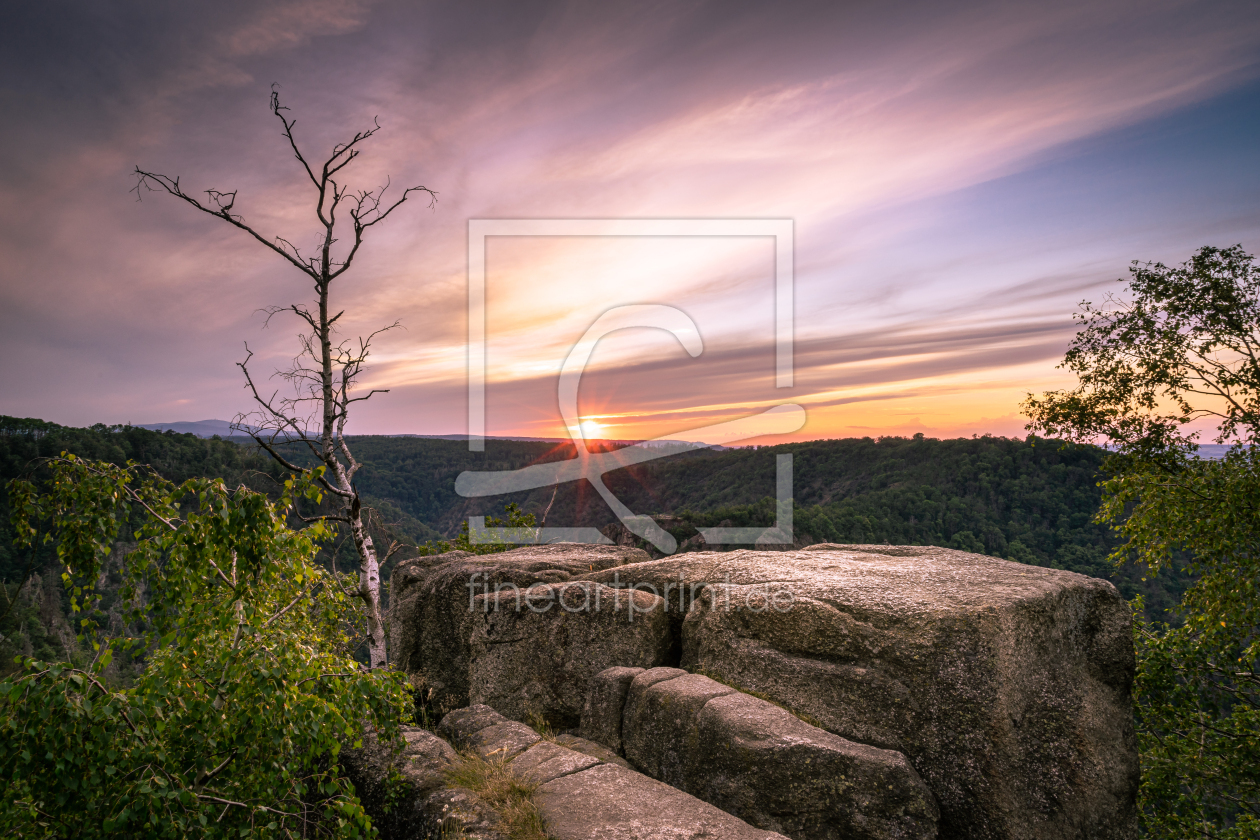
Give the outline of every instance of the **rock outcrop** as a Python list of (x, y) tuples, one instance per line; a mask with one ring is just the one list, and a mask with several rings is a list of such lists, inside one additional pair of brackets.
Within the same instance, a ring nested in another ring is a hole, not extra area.
[[(625, 677), (626, 668), (594, 680), (588, 713), (602, 722), (620, 712), (625, 756), (639, 770), (714, 805), (759, 828), (777, 831), (799, 840), (931, 840), (937, 836), (937, 808), (932, 795), (902, 753), (856, 744), (806, 723), (781, 708), (705, 677), (669, 667), (638, 671), (624, 695), (624, 708), (605, 708), (599, 699), (616, 699), (616, 694), (605, 689)], [(606, 723), (589, 728), (608, 730)]]
[(605, 763), (615, 764), (629, 769), (633, 769), (627, 761), (607, 746), (569, 733), (563, 733), (555, 737), (555, 743), (568, 748), (594, 757)]
[[(1138, 765), (1130, 702), (1133, 661), (1128, 608), (1110, 583), (1067, 572), (1028, 566), (962, 552), (928, 547), (814, 546), (805, 551), (700, 553), (618, 569), (620, 581), (682, 590), (692, 602), (683, 627), (683, 668), (704, 671), (818, 720), (826, 730), (854, 742), (905, 753), (935, 796), (941, 811), (940, 836), (951, 840), (1133, 838)], [(696, 584), (707, 584), (699, 597), (689, 597)], [(610, 572), (587, 574), (587, 578), (609, 580)]]
[(498, 554), (475, 555), (460, 551), (402, 561), (391, 574), (390, 631), (391, 662), (432, 693), (429, 699), (438, 709), (449, 710), (469, 705), (472, 625), (474, 597), (487, 594), (514, 595), (534, 585), (564, 582), (588, 573), (649, 559), (647, 553), (633, 547), (560, 544), (524, 548)]
[(543, 739), (535, 733), (527, 746), (523, 725), (508, 721), (488, 707), (476, 706), (446, 715), (438, 731), (482, 756), (508, 760), (508, 768), (520, 777), (539, 785), (533, 797), (545, 820), (548, 836), (561, 840), (789, 840), (782, 835), (754, 828), (736, 817), (668, 785), (630, 769)]
[(506, 718), (490, 707), (480, 704), (450, 712), (441, 720), (437, 732), (460, 749), (471, 751), (483, 758), (494, 756), (501, 760), (511, 760), (542, 740), (540, 735), (529, 726)]
[(601, 763), (587, 770), (558, 778), (541, 786), (534, 797), (546, 817), (548, 833), (557, 840), (724, 840), (789, 840), (783, 835), (754, 828), (736, 817), (668, 785), (618, 765)]
[[(518, 716), (537, 710), (569, 721), (588, 694), (598, 708), (624, 707), (620, 715), (581, 714), (582, 735), (653, 767), (652, 772), (688, 785), (688, 758), (632, 741), (640, 700), (630, 700), (635, 677), (599, 666), (677, 665), (781, 704), (851, 746), (902, 753), (929, 789), (939, 809), (938, 835), (949, 840), (1128, 840), (1136, 835), (1137, 753), (1129, 698), (1134, 668), (1128, 607), (1107, 581), (939, 548), (823, 545), (805, 550), (698, 552), (655, 561), (627, 546), (561, 545), (521, 549), (491, 556), (450, 555), (404, 562), (395, 573), (391, 642), (395, 662), (433, 687), (436, 701), (450, 709), (467, 703), (473, 692)], [(504, 611), (500, 591), (498, 619), (490, 623), (476, 607), (503, 586), (554, 591), (578, 581), (639, 590), (634, 625), (587, 613)], [(801, 721), (766, 711), (705, 682), (679, 682), (703, 701), (677, 732), (742, 732), (731, 740), (775, 752), (775, 726), (790, 737)], [(581, 777), (611, 779), (626, 768), (605, 763), (546, 782), (563, 790)], [(746, 800), (729, 800), (732, 811), (753, 814)], [(665, 612), (665, 620), (653, 625), (649, 603)], [(705, 797), (726, 803), (716, 781)], [(750, 774), (743, 783), (753, 787), (769, 785)], [(662, 657), (662, 634), (673, 647)], [(592, 644), (604, 653), (583, 655)]]

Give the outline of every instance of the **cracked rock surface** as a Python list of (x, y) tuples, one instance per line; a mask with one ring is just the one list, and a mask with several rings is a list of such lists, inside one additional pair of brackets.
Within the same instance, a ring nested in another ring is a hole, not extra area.
[(481, 609), (473, 610), (473, 599), (479, 595), (507, 597), (535, 585), (563, 583), (585, 574), (650, 559), (644, 551), (633, 547), (572, 544), (534, 546), (491, 555), (476, 555), (460, 551), (402, 560), (391, 573), (391, 601), (389, 610), (391, 663), (433, 692), (429, 702), (445, 711), (464, 707), (470, 704), (470, 672), (473, 656), (471, 636), (473, 619), (485, 616)]
[(559, 840), (770, 840), (788, 840), (783, 835), (754, 828), (742, 820), (676, 788), (616, 763), (611, 763), (542, 738), (535, 733), (533, 744), (521, 750), (524, 739), (515, 725), (486, 706), (475, 706), (447, 714), (439, 729), (454, 742), (472, 748), (484, 756), (509, 756), (509, 768), (522, 778), (540, 783), (533, 798), (543, 814), (549, 835)]

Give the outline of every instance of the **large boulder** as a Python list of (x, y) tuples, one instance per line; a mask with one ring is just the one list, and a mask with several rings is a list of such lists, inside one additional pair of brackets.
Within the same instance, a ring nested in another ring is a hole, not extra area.
[(401, 561), (392, 572), (389, 613), (391, 660), (395, 667), (407, 673), (427, 695), (426, 699), (442, 712), (470, 704), (469, 679), (474, 599), (479, 595), (520, 593), (532, 585), (564, 582), (584, 574), (649, 559), (643, 550), (624, 546), (598, 546), (579, 544), (556, 544), (528, 547), (487, 555), (475, 555), (459, 551)]
[(775, 830), (799, 840), (935, 840), (939, 811), (931, 792), (902, 753), (855, 743), (815, 727), (773, 704), (739, 692), (716, 697), (704, 705), (696, 719), (696, 740), (712, 746), (707, 756), (693, 752), (686, 770), (689, 792), (759, 827)]
[(652, 667), (664, 663), (671, 650), (670, 624), (662, 599), (645, 592), (623, 591), (586, 580), (556, 584), (536, 584), (520, 593), (502, 592), (474, 596), (468, 625), (469, 696), (472, 703), (489, 705), (508, 717), (523, 720), (539, 717), (558, 730), (578, 726), (590, 678), (613, 666)]
[(725, 810), (759, 828), (777, 831), (799, 840), (931, 840), (937, 836), (937, 809), (933, 796), (902, 753), (857, 744), (806, 723), (781, 708), (705, 677), (667, 667), (638, 672), (626, 693), (621, 736), (626, 758), (638, 769)]
[(678, 607), (687, 607), (681, 665), (770, 698), (849, 741), (904, 753), (938, 800), (941, 838), (1046, 840), (1134, 838), (1138, 764), (1130, 701), (1134, 665), (1128, 607), (1108, 581), (940, 548), (824, 545), (801, 551), (700, 553), (586, 574), (587, 579), (653, 588), (664, 597), (667, 584), (682, 595)]

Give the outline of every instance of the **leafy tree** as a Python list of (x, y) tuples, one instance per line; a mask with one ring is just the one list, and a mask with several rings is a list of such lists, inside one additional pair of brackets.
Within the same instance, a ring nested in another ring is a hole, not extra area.
[(1260, 674), (1256, 666), (1260, 645), (1260, 450), (1238, 449), (1219, 461), (1190, 461), (1174, 472), (1164, 467), (1131, 468), (1105, 482), (1106, 500), (1100, 516), (1115, 523), (1127, 539), (1123, 554), (1156, 570), (1168, 565), (1176, 548), (1193, 551), (1190, 568), (1198, 580), (1185, 594), (1180, 608), (1185, 621), (1179, 626), (1138, 622), (1135, 628), (1139, 665), (1136, 687), (1143, 770), (1142, 812), (1148, 834), (1154, 837), (1260, 837)]
[[(60, 584), (61, 566), (53, 546), (40, 543), (23, 547), (17, 544), (10, 524), (7, 482), (21, 476), (51, 480), (51, 470), (44, 463), (68, 450), (82, 457), (123, 465), (132, 460), (151, 465), (160, 475), (177, 483), (193, 477), (221, 478), (230, 487), (244, 486), (276, 496), (286, 476), (272, 460), (235, 443), (215, 439), (205, 440), (187, 434), (163, 433), (127, 426), (66, 427), (44, 421), (0, 416), (0, 677), (12, 669), (14, 656), (20, 652), (46, 660), (72, 659), (76, 646), (73, 630), (68, 626), (69, 597)], [(106, 612), (117, 611), (117, 593), (122, 584), (117, 555), (102, 570), (97, 594), (101, 596), (100, 608)], [(113, 672), (133, 669), (125, 651), (114, 659)], [(141, 525), (137, 517), (125, 529), (128, 533)]]
[(1083, 324), (1062, 363), (1080, 379), (1077, 388), (1028, 398), (1024, 405), (1033, 422), (1029, 426), (1051, 436), (1082, 440), (1106, 439), (1122, 453), (1152, 459), (1193, 449), (1196, 434), (1184, 428), (1195, 420), (1213, 419), (1217, 424), (1217, 442), (1260, 442), (1260, 285), (1260, 270), (1239, 245), (1225, 249), (1203, 247), (1185, 264), (1172, 269), (1160, 263), (1132, 264), (1128, 300), (1109, 295), (1100, 308), (1086, 302), (1077, 318)]
[[(386, 670), (362, 670), (353, 659), (346, 628), (362, 608), (336, 576), (314, 562), (316, 542), (329, 534), (323, 522), (296, 532), (285, 523), (300, 499), (317, 503), (319, 473), (288, 481), (277, 502), (243, 487), (231, 492), (221, 480), (193, 478), (176, 485), (132, 464), (124, 467), (67, 456), (53, 460), (51, 485), (42, 496), (31, 482), (16, 480), (8, 486), (14, 528), (21, 543), (46, 542), (54, 546), (91, 661), (50, 663), (28, 658), (0, 686), (0, 831), (6, 836), (91, 837), (364, 836), (372, 827), (336, 763), (341, 747), (359, 744), (366, 726), (392, 737), (409, 699), (399, 675)], [(138, 511), (140, 523), (124, 568), (127, 612), (122, 627), (106, 627), (94, 590), (107, 558)], [(105, 671), (117, 651), (141, 654), (147, 665), (132, 686), (112, 686)]]
[[(1105, 437), (1117, 450), (1107, 461), (1100, 521), (1109, 523), (1126, 540), (1112, 555), (1118, 562), (1137, 561), (1158, 572), (1184, 553), (1196, 582), (1183, 597), (1181, 626), (1138, 621), (1134, 631), (1139, 663), (1135, 692), (1143, 770), (1140, 811), (1149, 837), (1260, 837), (1260, 675), (1256, 671), (1260, 626), (1260, 521), (1260, 272), (1251, 256), (1236, 248), (1203, 248), (1181, 267), (1134, 263), (1129, 284), (1130, 301), (1110, 298), (1106, 307), (1084, 306), (1083, 324), (1063, 363), (1081, 380), (1077, 388), (1029, 398), (1024, 404), (1033, 428), (1080, 441)], [(1211, 461), (1196, 458), (1196, 434), (1186, 426), (1204, 418), (1216, 422), (1216, 441), (1236, 444), (1223, 460)]]
[(361, 153), (361, 146), (379, 131), (379, 123), (334, 146), (322, 164), (311, 166), (293, 134), (294, 124), (273, 87), (270, 109), (281, 123), (283, 136), (315, 192), (314, 213), (318, 223), (315, 255), (305, 254), (289, 238), (263, 236), (234, 211), (238, 191), (205, 190), (205, 202), (184, 191), (179, 179), (136, 168), (136, 192), (161, 190), (197, 209), (247, 233), (303, 275), (315, 287), (316, 307), (299, 304), (269, 308), (268, 316), (290, 312), (302, 321), (307, 331), (299, 335), (301, 350), (290, 369), (278, 372), (295, 390), (289, 398), (261, 392), (248, 366), (253, 354), (246, 348), (246, 359), (239, 364), (258, 409), (235, 420), (235, 427), (248, 434), (287, 470), (303, 474), (316, 468), (298, 464), (284, 452), (283, 442), (299, 441), (323, 468), (311, 473), (329, 495), (340, 502), (337, 512), (316, 517), (348, 527), (359, 559), (359, 596), (365, 604), (371, 667), (384, 666), (387, 656), (380, 592), (380, 562), (366, 525), (362, 500), (353, 480), (361, 465), (352, 454), (344, 435), (351, 405), (386, 391), (376, 388), (360, 396), (354, 388), (369, 356), (372, 338), (392, 325), (355, 341), (334, 341), (335, 326), (346, 310), (333, 311), (330, 287), (350, 269), (369, 229), (381, 223), (416, 192), (435, 200), (435, 192), (423, 186), (408, 187), (391, 200), (385, 199), (389, 184), (373, 190), (351, 190), (344, 182), (342, 173)]

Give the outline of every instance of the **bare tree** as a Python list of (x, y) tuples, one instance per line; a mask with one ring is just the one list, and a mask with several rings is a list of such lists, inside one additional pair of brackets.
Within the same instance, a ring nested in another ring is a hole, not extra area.
[[(206, 190), (204, 202), (183, 191), (179, 179), (136, 168), (138, 199), (143, 191), (163, 191), (249, 234), (313, 282), (318, 304), (314, 312), (304, 303), (266, 309), (269, 317), (288, 311), (304, 321), (300, 351), (289, 369), (276, 372), (294, 388), (292, 397), (261, 391), (248, 365), (253, 354), (246, 344), (246, 358), (239, 364), (258, 409), (235, 417), (233, 428), (246, 432), (277, 461), (293, 472), (306, 473), (313, 468), (295, 464), (285, 446), (304, 445), (324, 468), (319, 480), (334, 501), (334, 513), (303, 519), (335, 522), (348, 528), (359, 557), (359, 596), (365, 605), (370, 663), (374, 669), (387, 663), (380, 599), (379, 559), (365, 525), (366, 514), (353, 480), (360, 467), (343, 436), (351, 405), (385, 391), (377, 388), (359, 396), (354, 388), (369, 355), (371, 340), (390, 325), (364, 338), (334, 342), (335, 326), (345, 310), (330, 314), (330, 287), (351, 267), (368, 229), (382, 222), (414, 193), (425, 193), (431, 206), (437, 194), (423, 186), (405, 188), (397, 198), (386, 200), (389, 183), (374, 190), (351, 190), (338, 175), (361, 154), (361, 146), (380, 129), (379, 122), (335, 147), (318, 170), (311, 166), (292, 133), (296, 121), (287, 116), (274, 87), (269, 107), (282, 124), (285, 139), (317, 193), (314, 210), (319, 225), (316, 255), (304, 255), (291, 241), (279, 236), (269, 240), (233, 212), (238, 191)], [(334, 251), (347, 222), (339, 211), (349, 218), (350, 241)]]

